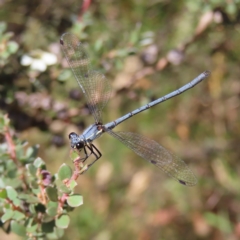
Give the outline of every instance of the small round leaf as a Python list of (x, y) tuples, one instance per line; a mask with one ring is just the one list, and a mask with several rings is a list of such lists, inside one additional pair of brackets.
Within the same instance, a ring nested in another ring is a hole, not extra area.
[(69, 155), (71, 160), (74, 161), (79, 158), (79, 156), (78, 152), (71, 149), (70, 151), (70, 155)]
[(31, 188), (36, 189), (38, 189), (39, 186), (36, 180), (32, 180), (30, 183)]
[(82, 196), (78, 194), (73, 194), (75, 195), (72, 195), (67, 198), (67, 202), (69, 206), (73, 207), (77, 207), (83, 204), (83, 198)]
[(57, 215), (58, 207), (59, 206), (50, 206), (52, 207), (48, 207), (46, 211), (48, 215), (52, 217)]
[(29, 218), (27, 222), (25, 223), (27, 223), (26, 228), (26, 229), (28, 233), (32, 233), (36, 232), (38, 225), (38, 223), (33, 218)]
[(26, 155), (27, 158), (35, 157), (37, 154), (37, 150), (38, 152), (39, 147), (37, 144), (36, 146), (32, 146), (27, 148)]
[(26, 230), (24, 226), (22, 225), (21, 225), (15, 221), (11, 221), (11, 228), (12, 232), (13, 232), (18, 235), (24, 237), (26, 237)]
[(48, 233), (47, 236), (48, 239), (57, 239), (61, 238), (64, 234), (64, 230), (56, 227), (54, 227), (54, 231), (52, 233)]
[(8, 51), (11, 53), (15, 53), (17, 51), (18, 47), (19, 47), (17, 43), (13, 41), (9, 41), (8, 46)]
[(41, 168), (39, 167), (45, 166), (45, 162), (39, 157), (37, 157), (34, 161), (34, 163), (33, 163), (36, 168)]
[(29, 173), (34, 177), (36, 177), (37, 168), (32, 164), (27, 164), (26, 167)]
[(6, 189), (8, 198), (11, 200), (15, 200), (16, 199), (18, 194), (17, 194), (16, 190), (12, 187), (11, 186), (7, 186)]
[(67, 185), (61, 184), (63, 185), (60, 185), (58, 189), (60, 190), (58, 191), (61, 191), (63, 193), (69, 194), (73, 191), (71, 189), (66, 186)]
[(50, 222), (54, 221), (54, 216), (51, 216), (47, 214), (44, 214), (43, 218), (42, 219), (42, 223), (52, 223)]
[(69, 167), (71, 166), (69, 166), (64, 163), (64, 164), (61, 165), (59, 169), (58, 174), (59, 179), (63, 181), (63, 180), (68, 179), (72, 176), (72, 169)]
[(1, 220), (3, 223), (9, 220), (13, 217), (14, 213), (14, 211), (10, 209), (6, 209), (5, 213), (2, 215)]
[(15, 216), (11, 217), (17, 221), (19, 221), (25, 218), (25, 215), (22, 213), (18, 211), (14, 211), (14, 215)]
[(61, 229), (63, 229), (67, 228), (70, 222), (70, 219), (68, 215), (64, 214), (62, 215), (60, 215), (56, 220), (56, 226)]
[(20, 193), (18, 196), (19, 199), (24, 200), (25, 200), (29, 203), (39, 203), (40, 202), (39, 198), (35, 197), (35, 196), (23, 193)]
[(75, 187), (76, 185), (77, 187), (77, 182), (75, 180), (71, 180), (69, 184), (70, 189), (72, 189), (72, 191)]
[(49, 201), (47, 204), (47, 208), (52, 207), (58, 207), (58, 203), (56, 202)]
[(21, 203), (20, 199), (16, 198), (13, 200), (13, 204), (16, 206), (20, 206), (21, 204)]
[(58, 201), (58, 193), (56, 188), (52, 187), (50, 187), (50, 186), (46, 188), (46, 192), (48, 197), (51, 201), (56, 202)]
[(53, 220), (49, 222), (43, 222), (41, 225), (42, 232), (47, 233), (52, 233), (54, 231), (55, 225), (55, 221)]
[(32, 203), (29, 207), (29, 209), (30, 213), (35, 214), (36, 212), (35, 207)]

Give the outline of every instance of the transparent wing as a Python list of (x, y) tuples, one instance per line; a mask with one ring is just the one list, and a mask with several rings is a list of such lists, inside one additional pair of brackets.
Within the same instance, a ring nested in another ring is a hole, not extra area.
[(84, 94), (86, 98), (89, 109), (94, 118), (96, 123), (102, 123), (101, 114), (102, 110), (108, 101), (110, 97), (111, 93), (111, 87), (108, 81), (104, 75), (96, 71), (93, 71), (91, 67), (90, 61), (84, 48), (82, 43), (78, 39), (76, 36), (70, 33), (66, 33), (61, 36), (60, 43), (66, 58), (74, 74), (76, 79)]
[(171, 153), (159, 144), (158, 143), (143, 136), (142, 135), (130, 132), (114, 132), (110, 130), (107, 130), (108, 133), (120, 141), (135, 152), (137, 154), (151, 163), (155, 165), (161, 169), (180, 183), (187, 186), (192, 186), (197, 183), (197, 179), (192, 172), (184, 162), (179, 158)]

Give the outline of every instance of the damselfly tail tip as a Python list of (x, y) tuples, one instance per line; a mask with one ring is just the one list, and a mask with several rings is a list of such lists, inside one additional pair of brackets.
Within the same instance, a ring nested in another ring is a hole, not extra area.
[(208, 71), (206, 71), (202, 73), (206, 76), (204, 77), (209, 77), (211, 74), (211, 72), (207, 70)]

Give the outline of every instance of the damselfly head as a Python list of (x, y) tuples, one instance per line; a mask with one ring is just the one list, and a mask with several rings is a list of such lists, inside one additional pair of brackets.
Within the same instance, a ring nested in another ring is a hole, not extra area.
[(84, 139), (80, 138), (82, 137), (77, 134), (73, 132), (72, 131), (69, 135), (69, 138), (71, 142), (71, 147), (79, 150), (83, 148), (84, 146)]

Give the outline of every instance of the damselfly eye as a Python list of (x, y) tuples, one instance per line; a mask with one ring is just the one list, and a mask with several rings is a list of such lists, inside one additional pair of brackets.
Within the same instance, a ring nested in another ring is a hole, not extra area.
[(82, 149), (84, 145), (82, 142), (78, 142), (76, 145), (77, 150), (78, 149)]

